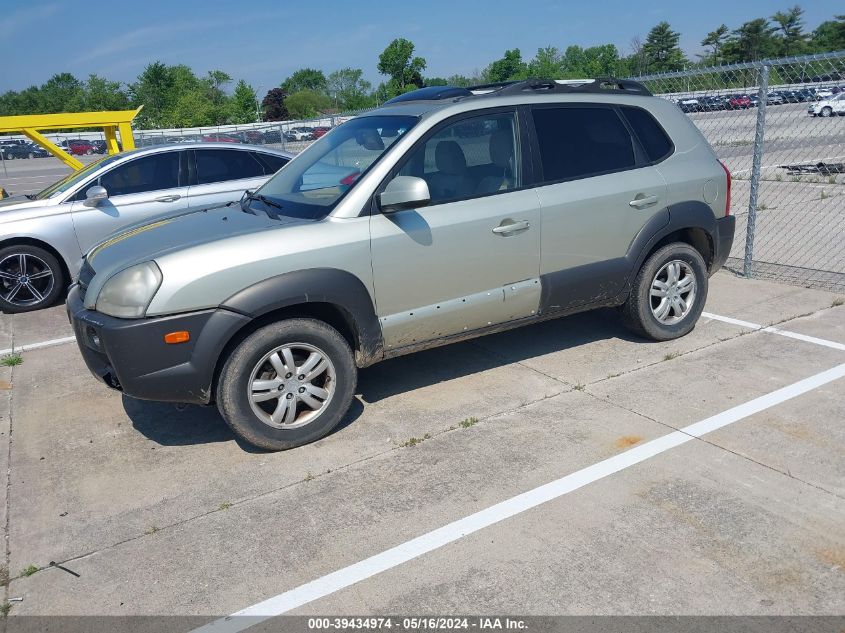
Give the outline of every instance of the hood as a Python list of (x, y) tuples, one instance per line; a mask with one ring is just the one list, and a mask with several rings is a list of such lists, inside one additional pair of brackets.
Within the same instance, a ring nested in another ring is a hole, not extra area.
[(0, 211), (40, 206), (44, 206), (46, 201), (44, 200), (33, 200), (22, 194), (16, 194), (0, 200)]
[(190, 211), (126, 229), (105, 240), (90, 250), (85, 259), (97, 275), (90, 288), (99, 287), (110, 277), (121, 270), (142, 262), (153, 260), (169, 253), (216, 241), (305, 221), (293, 218), (272, 219), (263, 214), (255, 215), (243, 212), (236, 204), (230, 207), (217, 206)]

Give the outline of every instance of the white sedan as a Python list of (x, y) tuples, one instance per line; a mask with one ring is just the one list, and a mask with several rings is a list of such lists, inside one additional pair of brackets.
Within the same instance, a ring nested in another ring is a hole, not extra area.
[(813, 116), (830, 117), (834, 115), (845, 115), (845, 92), (841, 92), (837, 95), (817, 102), (811, 103), (808, 109), (808, 114)]

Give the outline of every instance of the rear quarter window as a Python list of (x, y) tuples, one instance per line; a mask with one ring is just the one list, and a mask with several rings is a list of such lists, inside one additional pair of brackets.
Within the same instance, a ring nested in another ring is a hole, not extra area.
[(673, 150), (673, 143), (661, 126), (650, 113), (643, 109), (634, 107), (621, 107), (622, 111), (635, 133), (646, 154), (651, 162), (657, 162), (669, 156)]

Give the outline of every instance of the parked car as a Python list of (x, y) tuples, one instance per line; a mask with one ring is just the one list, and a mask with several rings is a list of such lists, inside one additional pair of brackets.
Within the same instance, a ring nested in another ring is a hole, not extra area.
[(270, 129), (263, 132), (265, 144), (276, 144), (282, 142), (282, 134), (277, 130)]
[[(108, 148), (105, 140), (95, 140), (90, 142), (94, 148), (94, 153), (101, 154), (105, 154)], [(122, 151), (122, 143), (118, 140), (118, 145), (119, 151)]]
[(72, 155), (92, 155), (95, 151), (94, 145), (89, 141), (81, 139), (74, 139), (70, 140), (66, 140), (59, 143), (59, 147), (63, 149), (68, 153)]
[(329, 126), (318, 126), (313, 128), (312, 134), (312, 138), (317, 139), (321, 137), (333, 129)]
[[(730, 175), (693, 124), (673, 104), (653, 96), (640, 84), (622, 79), (571, 85), (533, 80), (498, 87), (479, 96), (466, 89), (461, 99), (422, 99), (390, 104), (349, 121), (315, 143), (237, 207), (184, 214), (165, 223), (150, 224), (102, 243), (89, 253), (67, 303), (80, 350), (92, 374), (110, 386), (136, 398), (217, 405), (228, 425), (245, 441), (271, 451), (295, 447), (326, 435), (341, 422), (355, 394), (357, 368), (410, 352), (597, 307), (617, 305), (623, 322), (641, 337), (667, 341), (691, 332), (703, 309), (710, 276), (724, 264), (734, 237), (734, 218), (730, 214)], [(343, 186), (328, 181), (320, 189), (302, 189), (310, 174), (329, 165), (354, 169)], [(477, 136), (460, 136), (454, 130), (469, 123)]]
[(768, 93), (766, 99), (767, 105), (782, 105), (787, 102), (782, 92), (777, 91), (773, 91)]
[(729, 97), (722, 95), (711, 95), (698, 98), (698, 110), (703, 111), (713, 111), (724, 110), (729, 107)]
[(21, 144), (14, 143), (0, 146), (0, 151), (4, 160), (35, 158), (40, 158), (50, 156), (50, 153), (42, 147), (33, 143)]
[(285, 133), (285, 139), (289, 141), (299, 141), (314, 140), (314, 128), (310, 127), (301, 126), (288, 129)]
[(808, 112), (811, 116), (828, 117), (836, 115), (845, 115), (845, 93), (840, 93), (835, 96), (816, 102), (810, 104), (808, 108)]
[(701, 106), (698, 99), (692, 98), (687, 98), (683, 99), (680, 99), (677, 103), (682, 112), (688, 113), (697, 112), (701, 111)]
[(752, 107), (752, 103), (750, 99), (747, 95), (731, 95), (728, 101), (728, 105), (730, 109), (746, 109)]
[(236, 143), (240, 143), (243, 141), (235, 135), (224, 133), (210, 133), (202, 135), (202, 141), (205, 142)]
[(265, 144), (265, 139), (263, 133), (257, 130), (246, 130), (232, 133), (232, 135), (240, 140), (240, 142), (251, 144)]
[(106, 156), (71, 174), (37, 194), (0, 200), (0, 309), (4, 312), (23, 312), (46, 307), (55, 302), (79, 269), (82, 257), (90, 248), (110, 234), (133, 224), (239, 199), (245, 190), (257, 188), (291, 159), (291, 153), (244, 145), (210, 147), (206, 144), (177, 145), (163, 145)]

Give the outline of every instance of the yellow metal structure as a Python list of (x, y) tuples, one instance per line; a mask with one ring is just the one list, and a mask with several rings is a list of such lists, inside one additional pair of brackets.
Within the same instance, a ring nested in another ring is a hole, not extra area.
[(112, 154), (120, 151), (117, 138), (118, 131), (124, 150), (135, 149), (135, 143), (130, 123), (141, 110), (143, 105), (135, 110), (90, 112), (8, 116), (0, 117), (0, 133), (21, 133), (54, 155), (75, 170), (80, 169), (85, 165), (53, 143), (40, 132), (43, 130), (54, 129), (103, 128), (108, 152)]

